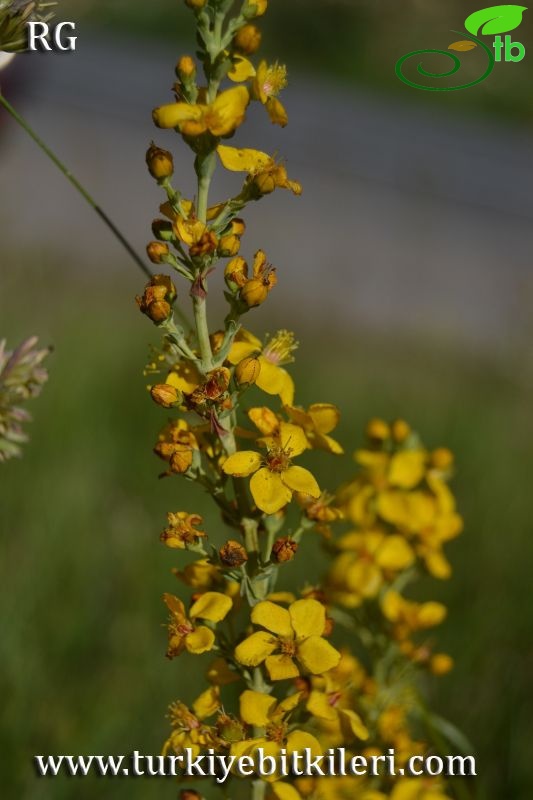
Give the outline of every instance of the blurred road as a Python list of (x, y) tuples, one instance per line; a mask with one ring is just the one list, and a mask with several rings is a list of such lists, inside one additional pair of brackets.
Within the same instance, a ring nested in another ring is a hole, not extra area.
[[(339, 325), (354, 323), (452, 337), (473, 346), (506, 347), (528, 333), (533, 290), (533, 135), (484, 120), (455, 119), (447, 114), (444, 98), (441, 117), (417, 104), (407, 88), (402, 103), (372, 94), (329, 87), (295, 74), (285, 96), (291, 123), (285, 131), (270, 125), (255, 107), (235, 143), (257, 147), (286, 156), (290, 175), (304, 184), (304, 195), (299, 200), (284, 192), (257, 205), (252, 211), (244, 255), (262, 245), (279, 271), (280, 283), (275, 304), (280, 310), (295, 309), (321, 328), (333, 320)], [(18, 106), (83, 181), (141, 250), (150, 238), (150, 221), (156, 215), (160, 196), (144, 168), (144, 152), (152, 136), (161, 145), (173, 146), (173, 135), (152, 129), (150, 108), (172, 99), (173, 66), (179, 52), (100, 40), (86, 35), (75, 54), (20, 56), (9, 69), (18, 86)], [(54, 252), (77, 268), (101, 274), (125, 263), (119, 247), (27, 137), (3, 119), (1, 129), (0, 184), (2, 188), (0, 222), (3, 269), (16, 268), (5, 260), (21, 243), (33, 253)], [(176, 140), (176, 183), (195, 193), (189, 154)], [(223, 196), (236, 185), (231, 176), (221, 176), (214, 185)]]

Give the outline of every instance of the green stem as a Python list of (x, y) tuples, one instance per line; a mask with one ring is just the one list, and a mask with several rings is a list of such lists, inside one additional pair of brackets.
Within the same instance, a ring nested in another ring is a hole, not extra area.
[(71, 184), (94, 210), (146, 276), (150, 278), (152, 273), (125, 237), (105, 212), (99, 206), (94, 199), (80, 182), (38, 135), (29, 124), (15, 109), (0, 92), (0, 104), (34, 141), (42, 151), (54, 164)]

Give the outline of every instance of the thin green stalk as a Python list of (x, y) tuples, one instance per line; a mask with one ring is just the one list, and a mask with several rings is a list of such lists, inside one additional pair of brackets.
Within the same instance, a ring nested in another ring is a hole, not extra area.
[(93, 209), (125, 249), (145, 275), (150, 278), (153, 274), (115, 224), (103, 210), (80, 182), (58, 157), (38, 135), (29, 124), (15, 109), (0, 92), (0, 104), (33, 140), (42, 151), (55, 165), (72, 185)]

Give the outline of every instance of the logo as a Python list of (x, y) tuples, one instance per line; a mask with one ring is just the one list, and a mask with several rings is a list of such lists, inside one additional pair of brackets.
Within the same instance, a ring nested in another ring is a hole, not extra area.
[[(517, 63), (525, 59), (526, 47), (520, 41), (514, 41), (510, 33), (520, 26), (524, 12), (528, 7), (516, 5), (500, 5), (479, 10), (470, 15), (464, 22), (467, 33), (452, 31), (460, 36), (466, 37), (449, 45), (448, 50), (430, 49), (416, 50), (401, 57), (396, 64), (395, 71), (398, 78), (410, 87), (426, 91), (454, 91), (472, 87), (487, 79), (497, 63), (504, 61), (510, 63)], [(428, 79), (447, 79), (458, 73), (461, 67), (461, 61), (456, 52), (466, 53), (480, 47), (487, 57), (487, 65), (483, 74), (478, 78), (462, 84), (449, 86), (437, 85), (428, 85), (418, 82), (418, 76), (409, 77), (404, 70), (408, 60), (429, 54), (444, 56), (452, 61), (452, 67), (446, 71), (435, 72), (425, 69), (420, 59), (416, 69), (419, 75)], [(491, 44), (479, 38), (480, 35), (495, 37)]]

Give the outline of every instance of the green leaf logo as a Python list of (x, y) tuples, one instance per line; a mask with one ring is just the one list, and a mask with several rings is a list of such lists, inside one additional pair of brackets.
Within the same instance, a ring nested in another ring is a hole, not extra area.
[(500, 5), (480, 10), (472, 14), (466, 19), (465, 24), (466, 30), (475, 36), (479, 33), (486, 35), (494, 35), (508, 32), (514, 30), (521, 24), (523, 13), (528, 8), (517, 5)]

